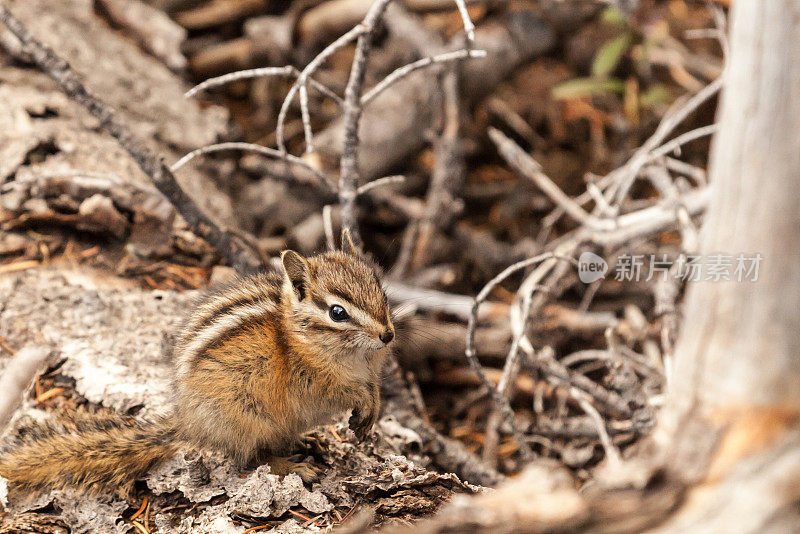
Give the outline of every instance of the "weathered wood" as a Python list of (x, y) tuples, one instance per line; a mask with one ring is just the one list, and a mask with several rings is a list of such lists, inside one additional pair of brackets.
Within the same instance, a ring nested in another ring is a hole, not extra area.
[[(718, 254), (733, 256), (762, 254), (757, 281), (697, 282), (690, 287), (685, 304), (684, 328), (679, 342), (662, 423), (655, 436), (656, 457), (645, 454), (610, 475), (617, 480), (614, 488), (592, 487), (583, 493), (585, 508), (575, 505), (567, 494), (552, 504), (566, 513), (553, 523), (550, 509), (532, 510), (522, 504), (536, 500), (522, 488), (507, 483), (490, 499), (474, 498), (443, 509), (435, 518), (415, 528), (415, 532), (473, 531), (478, 532), (574, 531), (591, 532), (784, 532), (796, 529), (800, 496), (800, 457), (797, 453), (800, 431), (800, 271), (795, 264), (800, 255), (800, 189), (795, 184), (800, 171), (800, 13), (800, 0), (777, 0), (773, 2), (734, 2), (730, 57), (720, 111), (719, 132), (713, 145), (711, 167), (712, 199), (701, 237), (701, 252), (707, 259)], [(520, 479), (535, 473), (532, 467)], [(547, 496), (558, 495), (554, 488)]]
[(773, 2), (738, 2), (734, 9), (731, 39), (731, 55), (720, 113), (720, 131), (714, 141), (711, 158), (711, 179), (714, 194), (701, 235), (702, 254), (751, 255), (759, 253), (763, 256), (757, 282), (702, 282), (690, 288), (686, 300), (685, 328), (678, 347), (672, 404), (697, 401), (710, 407), (738, 404), (767, 406), (779, 404), (800, 409), (800, 271), (795, 263), (800, 254), (800, 190), (795, 186), (800, 170), (800, 40), (800, 1), (781, 0)]

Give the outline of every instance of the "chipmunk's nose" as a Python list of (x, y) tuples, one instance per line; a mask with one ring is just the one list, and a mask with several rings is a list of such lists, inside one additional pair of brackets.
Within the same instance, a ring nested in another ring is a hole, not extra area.
[(394, 336), (394, 332), (391, 330), (386, 330), (381, 334), (379, 335), (379, 339), (385, 344), (387, 344), (393, 340)]

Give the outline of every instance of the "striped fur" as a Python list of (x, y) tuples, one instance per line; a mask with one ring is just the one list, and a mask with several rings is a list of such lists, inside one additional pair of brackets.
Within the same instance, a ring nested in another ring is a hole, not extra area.
[[(363, 427), (371, 426), (379, 408), (378, 388), (380, 367), (387, 349), (379, 337), (387, 331), (393, 332), (386, 297), (374, 268), (356, 256), (341, 252), (333, 252), (306, 259), (294, 253), (284, 259), (285, 273), (262, 274), (236, 282), (228, 288), (213, 292), (187, 323), (176, 345), (179, 405), (178, 416), (186, 440), (223, 449), (243, 463), (262, 453), (284, 453), (302, 433), (349, 409), (358, 409)], [(344, 305), (351, 317), (350, 321), (338, 323), (329, 318), (329, 307), (334, 304)]]
[[(34, 492), (47, 488), (74, 486), (91, 491), (126, 488), (155, 464), (173, 454), (182, 444), (223, 450), (239, 462), (267, 461), (277, 475), (296, 471), (306, 480), (317, 474), (309, 465), (295, 464), (277, 456), (286, 453), (301, 434), (346, 410), (353, 410), (352, 425), (360, 437), (374, 425), (380, 407), (379, 371), (389, 347), (381, 340), (394, 333), (387, 302), (375, 269), (353, 253), (333, 252), (306, 259), (288, 251), (284, 255), (284, 272), (259, 274), (215, 290), (192, 311), (178, 337), (174, 353), (178, 407), (169, 418), (146, 423), (122, 416), (77, 416), (70, 420), (22, 428), (0, 460), (0, 474), (10, 481), (13, 491)], [(328, 315), (331, 305), (342, 305), (351, 319), (337, 323)]]
[(112, 489), (123, 495), (131, 488), (134, 481), (156, 464), (171, 457), (177, 449), (173, 426), (166, 420), (143, 422), (131, 418), (112, 415), (93, 416), (77, 415), (72, 419), (37, 424), (19, 429), (8, 447), (9, 451), (0, 459), (0, 474), (10, 482), (14, 494), (34, 493), (47, 488), (78, 487), (94, 493)]

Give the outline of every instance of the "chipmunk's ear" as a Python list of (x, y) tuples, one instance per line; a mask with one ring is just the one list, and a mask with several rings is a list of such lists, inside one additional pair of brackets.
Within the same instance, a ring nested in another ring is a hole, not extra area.
[(342, 241), (341, 250), (346, 253), (354, 255), (359, 256), (361, 255), (360, 251), (356, 246), (353, 241), (351, 233), (349, 229), (345, 228), (342, 232)]
[(286, 250), (281, 253), (281, 259), (285, 273), (290, 281), (299, 300), (304, 300), (306, 292), (306, 286), (308, 278), (308, 263), (306, 259), (297, 252), (290, 250)]

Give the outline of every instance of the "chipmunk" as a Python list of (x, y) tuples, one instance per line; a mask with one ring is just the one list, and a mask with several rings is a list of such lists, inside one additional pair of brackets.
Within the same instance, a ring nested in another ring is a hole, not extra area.
[(257, 274), (211, 293), (189, 316), (174, 346), (177, 403), (173, 414), (148, 423), (126, 416), (76, 416), (65, 422), (40, 424), (20, 430), (9, 451), (0, 460), (0, 474), (9, 481), (12, 491), (32, 492), (70, 486), (92, 491), (132, 489), (132, 482), (160, 462), (169, 459), (182, 445), (222, 450), (240, 464), (268, 462), (274, 474), (298, 473), (306, 483), (320, 474), (317, 467), (283, 457), (303, 433), (328, 421), (337, 414), (352, 410), (350, 426), (362, 440), (377, 420), (380, 406), (379, 371), (395, 334), (387, 299), (374, 268), (359, 256), (348, 234), (344, 233), (343, 250), (306, 258), (291, 250), (281, 253), (283, 273)]

